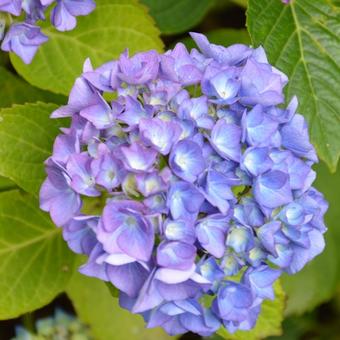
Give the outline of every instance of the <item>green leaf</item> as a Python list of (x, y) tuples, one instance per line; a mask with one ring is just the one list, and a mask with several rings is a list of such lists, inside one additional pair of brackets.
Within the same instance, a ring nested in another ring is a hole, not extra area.
[(155, 329), (146, 329), (144, 322), (141, 316), (132, 314), (119, 306), (117, 298), (112, 297), (108, 288), (105, 283), (97, 279), (84, 276), (78, 273), (73, 276), (67, 289), (67, 293), (72, 301), (78, 315), (83, 322), (89, 324), (95, 340), (150, 340), (155, 339), (160, 340), (171, 339), (164, 331), (159, 328)]
[(89, 56), (95, 67), (115, 58), (128, 47), (131, 54), (144, 50), (154, 49), (161, 50), (163, 45), (159, 37), (159, 33), (151, 17), (146, 13), (146, 9), (134, 0), (96, 0), (97, 7), (90, 15), (77, 18), (78, 23), (76, 29), (69, 32), (59, 32), (52, 26), (48, 24), (43, 28), (43, 32), (49, 36), (49, 41), (41, 46), (31, 65), (25, 65), (16, 55), (11, 54), (11, 61), (17, 72), (33, 85), (57, 93), (68, 95), (76, 77), (80, 75), (85, 59)]
[(16, 184), (14, 182), (7, 178), (0, 176), (0, 192), (11, 190), (17, 188)]
[(274, 284), (275, 296), (275, 300), (266, 300), (263, 302), (261, 312), (255, 328), (250, 331), (238, 331), (231, 335), (225, 328), (221, 328), (217, 333), (224, 338), (230, 340), (254, 340), (261, 339), (265, 338), (269, 336), (280, 335), (282, 332), (281, 324), (283, 320), (283, 315), (285, 295), (279, 281)]
[(332, 0), (292, 0), (290, 5), (285, 5), (277, 0), (260, 1), (256, 0), (249, 0), (249, 7), (247, 13), (247, 26), (255, 46), (263, 45), (268, 55), (270, 62), (287, 74), (290, 80), (286, 90), (288, 99), (297, 94), (300, 103), (299, 110), (308, 120), (311, 137), (320, 157), (327, 163), (331, 170), (335, 172), (340, 153), (340, 103), (339, 99), (340, 87), (340, 6), (335, 4)]
[[(205, 33), (210, 42), (216, 44), (226, 46), (237, 43), (247, 44), (248, 46), (251, 42), (248, 32), (244, 29), (218, 29)], [(185, 44), (188, 49), (197, 48), (196, 43), (189, 37), (182, 39), (181, 41)]]
[(64, 290), (72, 274), (74, 265), (74, 256), (68, 249), (61, 236), (60, 230), (51, 223), (49, 217), (39, 209), (38, 201), (30, 195), (21, 193), (16, 190), (0, 193), (0, 297), (0, 319), (6, 319), (13, 318), (46, 305), (58, 294)]
[(67, 101), (66, 97), (60, 95), (54, 94), (48, 91), (44, 91), (34, 87), (29, 84), (0, 65), (0, 108), (9, 107), (13, 104), (19, 104), (32, 103), (40, 101), (63, 104)]
[(56, 104), (37, 103), (35, 104), (16, 105), (12, 107), (0, 110), (0, 175), (8, 177), (25, 190), (36, 195), (44, 178), (46, 177), (43, 162), (51, 155), (53, 142), (58, 132), (62, 122), (48, 118), (51, 112), (57, 108)]
[(307, 311), (310, 311), (320, 304), (331, 298), (335, 291), (338, 277), (340, 273), (339, 269), (340, 258), (340, 254), (337, 250), (337, 246), (340, 242), (340, 230), (338, 225), (340, 218), (340, 211), (337, 206), (340, 201), (340, 191), (333, 188), (340, 188), (340, 170), (335, 174), (330, 173), (325, 164), (321, 163), (315, 167), (318, 177), (314, 186), (324, 194), (330, 205), (325, 217), (328, 228), (326, 235), (326, 248), (323, 253), (311, 262), (300, 272), (292, 276), (285, 275), (282, 279), (283, 287), (288, 296), (286, 312), (287, 315), (296, 314), (301, 314)]
[(0, 50), (0, 65), (1, 67), (5, 67), (6, 65), (10, 63), (8, 53)]
[(169, 0), (165, 1), (153, 0), (142, 0), (143, 3), (149, 7), (150, 13), (155, 19), (158, 26), (163, 34), (174, 34), (184, 32), (196, 25), (200, 22), (208, 11), (214, 4), (215, 0)]

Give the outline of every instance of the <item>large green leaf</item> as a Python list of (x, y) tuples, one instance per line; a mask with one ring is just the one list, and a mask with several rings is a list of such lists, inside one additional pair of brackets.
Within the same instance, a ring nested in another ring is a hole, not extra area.
[(275, 292), (275, 300), (265, 300), (262, 305), (261, 312), (256, 324), (255, 328), (249, 331), (238, 331), (231, 335), (226, 329), (222, 328), (217, 332), (219, 335), (228, 340), (252, 340), (263, 339), (269, 336), (280, 335), (282, 332), (281, 324), (283, 320), (283, 315), (285, 295), (280, 284), (280, 281), (277, 281), (274, 286)]
[(34, 194), (37, 194), (45, 175), (43, 162), (50, 156), (53, 142), (60, 126), (60, 122), (49, 118), (50, 114), (57, 106), (53, 104), (38, 103), (34, 104), (16, 105), (8, 108), (0, 110), (0, 175), (7, 177), (11, 179), (25, 190)]
[(325, 164), (320, 163), (315, 168), (318, 175), (315, 185), (325, 196), (329, 203), (329, 209), (326, 215), (326, 223), (328, 227), (328, 231), (326, 235), (326, 248), (324, 252), (309, 264), (300, 272), (292, 276), (285, 275), (282, 280), (283, 286), (288, 296), (286, 314), (301, 314), (314, 308), (321, 303), (331, 298), (335, 291), (338, 277), (340, 273), (339, 267), (340, 259), (340, 254), (337, 250), (337, 246), (340, 242), (340, 230), (339, 226), (340, 212), (338, 205), (340, 201), (340, 190), (333, 190), (340, 187), (340, 170), (335, 174), (330, 173)]
[(68, 249), (66, 244), (62, 239), (60, 231), (50, 221), (49, 217), (39, 209), (37, 200), (28, 194), (22, 194), (17, 191), (7, 191), (0, 194), (0, 312), (0, 319), (14, 318), (23, 313), (34, 310), (48, 303), (59, 293), (63, 291), (69, 280), (74, 268), (74, 256)]
[(60, 95), (54, 94), (48, 91), (41, 90), (28, 84), (28, 83), (12, 73), (5, 68), (0, 65), (0, 108), (5, 107), (9, 107), (13, 104), (18, 104), (33, 103), (37, 101), (49, 102), (62, 104), (67, 102), (66, 97)]
[(200, 22), (208, 11), (214, 4), (215, 0), (169, 0), (165, 1), (155, 0), (142, 0), (142, 2), (148, 6), (150, 10), (150, 14), (154, 17), (159, 28), (165, 34), (174, 34), (186, 31)]
[[(222, 28), (224, 29), (219, 29), (207, 32), (205, 34), (211, 43), (226, 46), (237, 43), (249, 44), (251, 43), (250, 38), (248, 32), (244, 29), (230, 29)], [(193, 48), (197, 48), (195, 43), (191, 37), (187, 37), (181, 40), (186, 46), (189, 49)]]
[(30, 66), (26, 65), (15, 55), (11, 53), (11, 60), (17, 72), (32, 84), (40, 88), (67, 95), (76, 78), (81, 72), (84, 60), (89, 56), (95, 67), (116, 57), (128, 47), (131, 54), (143, 50), (155, 49), (162, 50), (162, 43), (159, 37), (159, 32), (155, 26), (152, 19), (147, 13), (145, 8), (134, 0), (96, 0), (97, 7), (90, 15), (78, 18), (78, 24), (75, 30), (68, 32), (59, 32), (51, 25), (46, 25), (43, 30), (50, 38), (48, 42), (42, 45)]
[(300, 103), (299, 110), (308, 120), (312, 141), (316, 147), (319, 155), (334, 172), (340, 153), (340, 103), (339, 99), (340, 87), (340, 6), (335, 4), (334, 0), (292, 0), (288, 6), (277, 0), (260, 1), (256, 0), (250, 0), (247, 15), (247, 25), (255, 46), (263, 44), (270, 61), (289, 76), (290, 80), (286, 91), (288, 98), (297, 95)]
[(162, 329), (146, 329), (143, 320), (141, 316), (135, 315), (119, 307), (117, 298), (112, 297), (108, 287), (101, 281), (97, 279), (87, 277), (77, 273), (73, 277), (67, 289), (67, 293), (73, 303), (78, 315), (82, 320), (90, 325), (93, 335), (96, 340), (151, 340), (155, 339), (160, 340), (171, 339)]

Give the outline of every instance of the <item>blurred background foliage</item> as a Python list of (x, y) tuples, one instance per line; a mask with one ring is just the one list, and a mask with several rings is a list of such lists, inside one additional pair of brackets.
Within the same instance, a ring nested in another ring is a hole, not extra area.
[[(277, 53), (280, 46), (287, 49), (294, 48), (294, 35), (298, 29), (308, 31), (308, 25), (322, 19), (327, 30), (327, 3), (339, 15), (337, 1), (295, 0), (300, 9), (300, 16), (288, 10), (279, 0), (249, 0), (253, 20), (248, 19), (248, 27), (253, 40), (246, 29), (246, 18), (247, 0), (141, 0), (142, 5), (134, 0), (98, 0), (98, 8), (91, 17), (79, 19), (79, 27), (65, 39), (56, 32), (49, 43), (44, 45), (31, 66), (25, 66), (14, 56), (0, 52), (0, 108), (8, 108), (15, 104), (42, 102), (61, 104), (66, 102), (66, 96), (74, 79), (80, 72), (83, 59), (89, 55), (96, 65), (118, 55), (126, 45), (133, 52), (153, 48), (160, 50), (171, 48), (180, 40), (189, 48), (195, 47), (188, 36), (189, 30), (205, 33), (211, 42), (227, 46), (234, 43), (263, 43), (271, 61), (289, 71), (289, 63), (282, 59), (285, 52)], [(340, 170), (335, 171), (339, 152), (339, 111), (331, 118), (319, 116), (326, 110), (323, 106), (306, 107), (313, 89), (301, 88), (300, 83), (305, 76), (301, 73), (286, 90), (289, 97), (296, 91), (301, 91), (302, 112), (307, 118), (314, 113), (318, 127), (313, 128), (313, 140), (321, 157), (327, 164), (322, 161), (314, 168), (318, 174), (315, 185), (326, 197), (331, 205), (325, 219), (329, 229), (326, 235), (327, 243), (325, 251), (295, 276), (284, 276), (281, 281), (285, 293), (284, 302), (284, 320), (282, 330), (276, 329), (272, 334), (282, 333), (281, 337), (266, 337), (271, 340), (324, 340), (340, 340), (340, 226)], [(0, 322), (0, 340), (9, 339), (14, 336), (15, 326), (23, 322), (30, 330), (34, 329), (34, 321), (52, 314), (56, 306), (76, 315), (89, 326), (93, 337), (98, 340), (171, 339), (162, 330), (145, 330), (141, 319), (119, 308), (117, 301), (113, 300), (106, 286), (98, 280), (86, 278), (76, 272), (68, 282), (55, 288), (54, 294), (65, 291), (46, 306), (22, 317)], [(81, 44), (79, 33), (96, 23), (107, 26), (108, 33), (96, 44), (99, 36), (90, 31), (81, 38), (89, 45), (78, 49), (76, 54), (67, 44)], [(6, 192), (17, 188), (15, 169), (11, 169), (15, 183), (9, 179), (0, 176), (0, 194), (12, 199)], [(119, 35), (119, 28), (129, 27), (140, 30), (143, 38), (138, 40), (135, 36)], [(45, 64), (44, 56), (54, 53), (59, 48), (64, 54), (62, 63), (58, 59), (51, 64)], [(333, 18), (331, 23), (339, 57), (339, 20)], [(319, 14), (309, 14), (310, 23), (303, 14), (303, 10), (313, 7)], [(257, 14), (262, 15), (264, 6), (270, 15), (256, 22)], [(33, 306), (42, 306), (53, 298), (49, 295)], [(245, 333), (237, 339), (257, 339), (260, 335), (250, 336)], [(51, 129), (47, 124), (48, 114), (40, 123), (46, 130)], [(111, 8), (104, 13), (101, 3), (110, 3)], [(200, 339), (192, 334), (186, 334), (181, 339)], [(35, 189), (24, 185), (24, 189), (36, 196)], [(339, 87), (339, 63), (334, 78)], [(71, 71), (66, 75), (60, 76), (65, 68)], [(49, 110), (39, 107), (42, 115)], [(30, 109), (35, 112), (38, 108), (31, 104)], [(217, 334), (212, 340), (222, 339)], [(301, 59), (295, 61), (297, 69)], [(11, 318), (21, 314), (13, 312)], [(7, 109), (4, 113), (11, 114), (11, 109)], [(53, 280), (53, 273), (46, 280)], [(234, 339), (224, 334), (225, 339)], [(5, 172), (0, 165), (0, 173)], [(292, 22), (291, 13), (295, 14)], [(324, 61), (321, 55), (320, 64)], [(40, 142), (33, 139), (33, 143)], [(48, 150), (49, 146), (43, 145)]]

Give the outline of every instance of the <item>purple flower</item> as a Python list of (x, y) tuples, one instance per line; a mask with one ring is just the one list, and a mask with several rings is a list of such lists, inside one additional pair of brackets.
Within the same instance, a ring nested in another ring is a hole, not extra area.
[(240, 75), (241, 81), (241, 90), (240, 88), (241, 103), (247, 105), (254, 105), (258, 104), (266, 106), (276, 105), (282, 103), (284, 99), (282, 91), (284, 84), (285, 86), (286, 80), (281, 75), (274, 72), (271, 66), (267, 64), (259, 62), (253, 58), (249, 58)]
[(212, 97), (211, 102), (222, 105), (231, 104), (237, 101), (238, 98), (236, 97), (240, 88), (240, 84), (237, 78), (233, 68), (229, 71), (218, 71), (217, 75), (214, 70), (211, 76), (210, 72), (206, 72), (205, 77), (202, 81), (202, 90), (205, 95)]
[(178, 43), (173, 50), (165, 53), (161, 58), (161, 70), (168, 78), (172, 80), (180, 83), (185, 86), (199, 83), (201, 79), (202, 74), (190, 56), (186, 48), (182, 43)]
[(248, 148), (243, 155), (242, 163), (243, 163), (244, 168), (254, 176), (257, 176), (269, 170), (273, 167), (273, 162), (269, 155), (269, 149), (265, 147), (261, 147), (263, 148)]
[(154, 232), (150, 223), (143, 215), (143, 206), (140, 204), (136, 204), (132, 201), (113, 201), (104, 208), (102, 222), (99, 227), (98, 234), (98, 239), (103, 241), (104, 250), (111, 254), (117, 254), (116, 264), (119, 264), (119, 261), (125, 261), (123, 256), (118, 259), (118, 255), (124, 255), (136, 260), (148, 261), (151, 255), (154, 241)]
[(118, 119), (124, 123), (129, 125), (130, 127), (134, 127), (139, 124), (141, 119), (144, 118), (151, 118), (152, 112), (152, 107), (148, 105), (142, 106), (142, 105), (139, 101), (134, 98), (130, 96), (126, 96), (125, 99), (125, 110), (122, 110), (122, 111), (118, 117)]
[(302, 115), (296, 114), (289, 122), (283, 125), (281, 129), (282, 141), (282, 145), (286, 148), (290, 150), (298, 156), (307, 158), (315, 162), (317, 161), (317, 158), (315, 150), (313, 146), (309, 141), (308, 130), (307, 125)]
[(170, 151), (172, 147), (178, 140), (182, 132), (181, 126), (175, 122), (168, 122), (158, 118), (146, 119), (144, 118), (139, 121), (139, 128), (141, 137), (146, 144), (155, 148), (159, 152), (163, 155), (167, 155)]
[(167, 180), (163, 178), (162, 174), (158, 174), (158, 172), (154, 172), (152, 173), (137, 174), (136, 177), (136, 182), (138, 191), (145, 197), (148, 197), (155, 194), (166, 191), (166, 190), (168, 186)]
[(252, 110), (244, 114), (242, 118), (243, 135), (242, 139), (247, 141), (248, 144), (255, 146), (274, 146), (279, 147), (281, 143), (281, 139), (278, 130), (278, 123), (274, 121), (263, 112), (263, 107), (260, 105), (256, 105)]
[(71, 179), (66, 170), (56, 163), (55, 164), (50, 158), (46, 163), (46, 169), (48, 176), (41, 187), (40, 194), (40, 207), (42, 210), (50, 212), (51, 217), (54, 223), (58, 226), (64, 225), (72, 219), (76, 215), (77, 215), (81, 207), (81, 201), (79, 196), (70, 186)]
[(218, 62), (218, 63), (223, 64), (230, 66), (235, 65), (239, 63), (245, 59), (251, 54), (251, 50), (248, 46), (240, 44), (236, 44), (226, 48), (222, 46), (209, 43), (208, 39), (202, 34), (194, 33), (190, 33), (191, 36), (197, 44), (199, 48), (206, 57), (212, 58)]
[(228, 233), (226, 244), (230, 247), (237, 253), (242, 253), (247, 252), (253, 248), (255, 244), (255, 242), (252, 230), (248, 227), (244, 226), (236, 226), (231, 229)]
[(139, 53), (129, 59), (127, 53), (122, 54), (119, 61), (119, 67), (120, 71), (118, 75), (121, 80), (134, 85), (140, 84), (144, 84), (150, 81), (155, 79), (158, 73), (159, 69), (159, 57), (156, 51), (149, 51), (151, 52)]
[(27, 16), (27, 21), (33, 23), (37, 21), (38, 20), (45, 20), (44, 10), (46, 9), (44, 7), (40, 0), (25, 0), (23, 1), (22, 2), (22, 9), (26, 12)]
[(41, 4), (45, 6), (49, 5), (56, 1), (57, 0), (40, 0)]
[(185, 270), (192, 268), (196, 255), (196, 249), (192, 244), (185, 243), (178, 241), (165, 241), (158, 246), (157, 253), (157, 264), (162, 267), (170, 268), (174, 269)]
[(214, 170), (209, 170), (204, 180), (201, 184), (203, 188), (202, 192), (209, 203), (215, 207), (219, 209), (222, 214), (226, 215), (228, 211), (230, 206), (230, 202), (235, 198), (230, 188), (232, 183), (228, 177), (222, 173)]
[(214, 126), (214, 121), (212, 117), (208, 113), (209, 109), (208, 102), (208, 98), (205, 96), (201, 96), (201, 97), (189, 99), (185, 99), (179, 106), (178, 115), (183, 119), (188, 119), (193, 121), (198, 127), (203, 128), (210, 129)]
[[(232, 333), (237, 329), (250, 329), (254, 324), (260, 310), (255, 309), (256, 303), (254, 296), (250, 288), (245, 284), (226, 281), (225, 285), (219, 289), (217, 296), (213, 303), (213, 311), (218, 315), (219, 315), (228, 331)], [(238, 327), (243, 324), (245, 325), (249, 324), (251, 327)], [(253, 315), (254, 311), (256, 315)]]
[(173, 172), (179, 177), (189, 182), (194, 182), (200, 174), (204, 171), (205, 167), (205, 161), (202, 154), (201, 150), (198, 144), (192, 141), (188, 140), (182, 140), (176, 144), (173, 148), (171, 153), (169, 159), (170, 166)]
[(120, 151), (122, 156), (122, 160), (128, 170), (135, 172), (142, 172), (151, 170), (156, 158), (157, 153), (154, 149), (145, 147), (141, 144), (135, 142), (129, 146), (121, 146)]
[(88, 196), (99, 196), (100, 192), (96, 189), (95, 184), (95, 179), (91, 171), (91, 158), (89, 158), (87, 154), (83, 153), (79, 153), (81, 154), (72, 155), (69, 159), (66, 166), (67, 171), (71, 179), (70, 186), (73, 190), (81, 194)]
[[(48, 37), (41, 33), (40, 28), (37, 24), (40, 20), (46, 20), (45, 14), (49, 9), (49, 5), (53, 6), (51, 13), (51, 22), (58, 30), (63, 31), (75, 29), (76, 23), (76, 16), (87, 15), (93, 11), (96, 3), (92, 0), (4, 0), (0, 0), (0, 12), (6, 12), (15, 16), (19, 16), (24, 13), (25, 15), (25, 21), (21, 23), (15, 22), (11, 24), (2, 44), (1, 49), (7, 52), (15, 52), (27, 65), (31, 62), (40, 45), (47, 41)], [(0, 40), (2, 40), (4, 31), (0, 30)]]
[(81, 109), (79, 113), (82, 117), (86, 119), (94, 125), (98, 129), (103, 129), (108, 128), (114, 125), (115, 114), (111, 108), (102, 97), (99, 93), (94, 93), (94, 102), (90, 105)]
[(172, 217), (175, 219), (181, 218), (186, 219), (191, 219), (197, 216), (202, 203), (203, 203), (204, 199), (203, 195), (199, 191), (193, 184), (184, 181), (180, 181), (172, 184), (169, 191), (168, 196), (167, 205), (170, 210)]
[[(85, 61), (82, 74), (75, 82), (66, 105), (53, 112), (52, 117), (72, 117), (70, 128), (62, 128), (54, 143), (53, 154), (46, 163), (47, 178), (41, 188), (41, 209), (49, 211), (53, 221), (63, 228), (63, 235), (71, 250), (88, 256), (88, 260), (80, 269), (81, 273), (109, 282), (120, 291), (119, 304), (133, 313), (141, 314), (148, 327), (162, 327), (172, 336), (190, 331), (209, 337), (221, 326), (231, 332), (249, 330), (255, 326), (264, 300), (274, 298), (273, 285), (282, 272), (296, 273), (323, 250), (326, 227), (323, 219), (328, 206), (322, 195), (311, 186), (316, 176), (311, 167), (317, 158), (309, 139), (307, 126), (302, 116), (295, 113), (299, 103), (295, 97), (286, 108), (280, 104), (284, 102), (283, 88), (287, 81), (286, 76), (269, 64), (263, 48), (254, 49), (244, 45), (224, 47), (211, 44), (203, 35), (192, 33), (201, 53), (194, 49), (189, 53), (182, 44), (163, 54), (152, 51), (139, 53), (131, 57), (126, 53), (94, 70), (89, 60)], [(192, 96), (191, 85), (196, 85), (198, 96)]]
[(264, 216), (257, 202), (253, 199), (248, 197), (244, 197), (240, 202), (234, 209), (234, 216), (237, 222), (247, 226), (258, 227), (264, 224)]
[(51, 13), (51, 21), (54, 26), (60, 31), (66, 31), (73, 30), (76, 25), (76, 16), (83, 16), (87, 15), (93, 11), (95, 7), (95, 4), (93, 0), (58, 0), (56, 5), (53, 9)]
[(229, 159), (239, 162), (241, 155), (241, 145), (240, 141), (241, 137), (241, 131), (240, 127), (235, 124), (231, 123), (227, 123), (224, 119), (219, 119), (215, 125), (211, 133), (211, 144), (218, 154), (227, 159)]
[(217, 258), (221, 258), (224, 254), (226, 247), (225, 243), (226, 241), (226, 234), (229, 228), (229, 224), (230, 218), (221, 214), (216, 214), (205, 218), (199, 221), (196, 227), (196, 232), (197, 238), (202, 247), (212, 255)]
[(243, 277), (243, 282), (247, 283), (251, 288), (256, 295), (260, 298), (264, 298), (274, 300), (275, 296), (272, 284), (278, 279), (281, 274), (279, 270), (273, 269), (266, 265), (262, 265), (254, 269), (252, 268), (246, 271)]
[(27, 64), (31, 63), (32, 60), (38, 49), (41, 44), (45, 43), (49, 39), (41, 32), (39, 27), (26, 23), (18, 23), (12, 25), (9, 30), (6, 34), (3, 41), (1, 45), (1, 50), (9, 52), (14, 52)]
[(180, 220), (169, 220), (165, 221), (163, 228), (164, 232), (164, 234), (167, 240), (180, 241), (191, 244), (192, 244), (196, 241), (195, 230), (194, 225), (188, 221), (179, 219)]
[(22, 6), (22, 0), (0, 0), (0, 12), (6, 12), (16, 16), (19, 16), (21, 12)]
[(63, 227), (63, 236), (69, 247), (76, 253), (90, 255), (97, 243), (96, 233), (96, 229), (98, 222), (98, 217), (88, 216), (79, 216), (74, 218), (68, 223)]
[(91, 173), (96, 183), (102, 186), (108, 190), (112, 190), (114, 188), (118, 187), (121, 183), (123, 179), (124, 173), (121, 162), (115, 158), (113, 154), (105, 153), (98, 158), (92, 161), (91, 166), (90, 164), (91, 169)]
[(280, 206), (288, 203), (293, 200), (291, 189), (289, 183), (289, 175), (281, 171), (277, 170), (273, 170), (266, 173), (256, 178), (254, 186), (254, 194), (255, 198), (259, 203), (261, 205), (268, 208), (276, 208)]
[[(119, 80), (117, 79), (118, 65), (118, 61), (111, 61), (101, 66), (94, 70), (93, 69), (92, 64), (88, 70), (84, 71), (83, 77), (92, 85), (98, 89), (102, 91), (112, 92), (113, 90), (117, 88), (119, 84)], [(90, 60), (88, 61), (91, 65)]]

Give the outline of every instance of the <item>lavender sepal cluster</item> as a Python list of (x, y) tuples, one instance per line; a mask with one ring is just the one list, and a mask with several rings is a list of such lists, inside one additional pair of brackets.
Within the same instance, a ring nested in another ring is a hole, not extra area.
[[(48, 38), (41, 30), (37, 23), (39, 20), (46, 20), (45, 13), (51, 10), (50, 19), (53, 26), (60, 31), (68, 31), (75, 28), (77, 23), (76, 16), (86, 16), (93, 11), (96, 3), (92, 0), (0, 0), (0, 13), (7, 13), (11, 19), (9, 28), (5, 34), (3, 29), (0, 35), (0, 40), (2, 40), (1, 49), (7, 52), (15, 52), (26, 64), (30, 64), (40, 45), (46, 42)], [(15, 17), (20, 17), (24, 16), (24, 21), (12, 22)], [(4, 19), (1, 25), (5, 25)]]
[[(180, 43), (162, 55), (152, 50), (131, 56), (126, 51), (117, 59), (94, 70), (89, 60), (85, 61), (83, 74), (76, 80), (67, 104), (53, 112), (52, 118), (72, 117), (71, 127), (63, 129), (55, 141), (52, 155), (46, 162), (47, 177), (40, 191), (41, 208), (49, 212), (54, 223), (62, 228), (64, 237), (73, 252), (88, 255), (88, 260), (80, 269), (81, 273), (109, 282), (120, 290), (120, 306), (144, 317), (147, 327), (161, 326), (171, 335), (192, 331), (206, 337), (223, 326), (230, 332), (253, 329), (265, 299), (274, 299), (273, 284), (283, 272), (296, 273), (323, 250), (325, 226), (322, 218), (328, 206), (321, 193), (311, 186), (316, 176), (311, 166), (318, 160), (315, 151), (309, 140), (307, 125), (303, 117), (296, 112), (298, 104), (296, 96), (285, 108), (283, 89), (288, 80), (284, 74), (269, 64), (262, 46), (256, 49), (240, 44), (224, 47), (211, 44), (203, 34), (191, 33), (199, 49), (188, 50)], [(102, 208), (98, 214), (86, 215), (89, 203)]]

